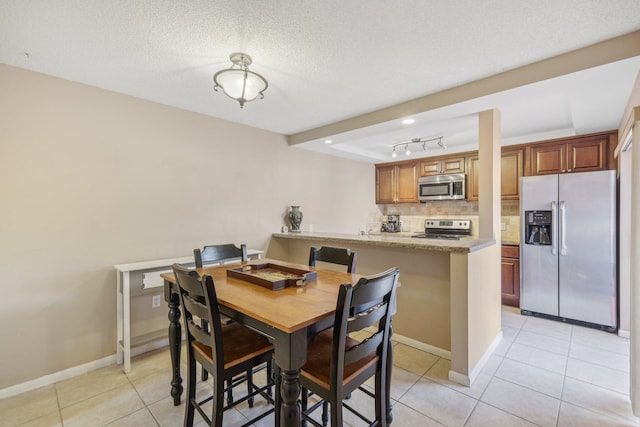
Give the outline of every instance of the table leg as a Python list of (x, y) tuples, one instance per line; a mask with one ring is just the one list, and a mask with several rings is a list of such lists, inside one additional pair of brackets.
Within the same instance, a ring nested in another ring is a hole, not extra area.
[(119, 365), (123, 363), (124, 359), (123, 342), (124, 344), (124, 313), (123, 309), (124, 289), (123, 289), (121, 276), (128, 273), (117, 270), (117, 289), (116, 293), (117, 301), (117, 339), (116, 343), (117, 353), (117, 364)]
[(298, 401), (298, 397), (300, 394), (301, 388), (299, 380), (300, 370), (281, 370), (281, 386), (280, 391), (282, 400), (280, 413), (281, 427), (300, 426), (301, 416), (300, 406)]
[(130, 302), (130, 277), (128, 271), (123, 278), (123, 330), (123, 369), (125, 373), (129, 373), (131, 369), (131, 335)]
[(174, 400), (174, 406), (180, 405), (182, 392), (183, 392), (182, 379), (180, 373), (181, 334), (179, 300), (179, 296), (175, 293), (171, 292), (169, 298), (168, 304), (169, 310), (168, 317), (170, 322), (168, 331), (170, 352), (172, 368), (171, 395)]

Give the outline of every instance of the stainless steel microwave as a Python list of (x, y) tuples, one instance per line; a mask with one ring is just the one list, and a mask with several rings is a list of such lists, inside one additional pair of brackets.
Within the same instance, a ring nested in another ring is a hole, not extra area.
[(437, 200), (462, 200), (466, 199), (466, 174), (446, 174), (444, 175), (436, 175), (418, 178), (418, 199), (422, 202)]

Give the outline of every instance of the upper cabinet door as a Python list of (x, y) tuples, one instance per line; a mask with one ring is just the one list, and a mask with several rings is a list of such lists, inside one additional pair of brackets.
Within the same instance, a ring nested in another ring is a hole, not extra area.
[(394, 164), (387, 166), (376, 166), (376, 204), (407, 203), (418, 203), (417, 186), (417, 165), (415, 162), (407, 163)]
[(563, 141), (557, 141), (546, 143), (535, 143), (530, 146), (531, 175), (539, 175), (581, 172), (605, 170), (609, 169), (609, 142), (610, 134), (602, 134), (593, 136), (567, 138)]
[(531, 161), (532, 175), (558, 174), (566, 172), (566, 144), (542, 144), (531, 147)]
[(503, 149), (501, 153), (501, 198), (504, 200), (519, 200), (519, 179), (523, 176), (524, 160), (524, 149), (521, 148), (517, 149)]
[(395, 174), (395, 166), (378, 166), (376, 169), (376, 204), (386, 204), (395, 203), (395, 197), (396, 191), (395, 187), (396, 183)]
[(567, 144), (567, 172), (581, 172), (607, 170), (607, 140), (605, 137), (588, 139)]
[(418, 203), (417, 176), (416, 170), (418, 165), (414, 164), (403, 164), (397, 166), (398, 190), (396, 199), (398, 203)]
[[(508, 199), (519, 200), (519, 178), (523, 176), (524, 152), (524, 148), (512, 149), (501, 149), (501, 199), (508, 200)], [(479, 164), (478, 155), (467, 156), (467, 167), (468, 171), (467, 180), (467, 200), (473, 201), (478, 199), (479, 192), (478, 175), (479, 170), (478, 166)]]
[(463, 173), (465, 172), (465, 157), (452, 157), (450, 158), (446, 158), (442, 160), (442, 169), (444, 174), (448, 174)]
[(419, 172), (421, 177), (443, 174), (464, 173), (465, 171), (465, 156), (456, 156), (454, 157), (449, 157), (427, 160), (420, 162), (419, 168), (420, 168)]
[(420, 175), (421, 177), (441, 174), (441, 162), (438, 160), (431, 160), (427, 161), (422, 161), (420, 164)]

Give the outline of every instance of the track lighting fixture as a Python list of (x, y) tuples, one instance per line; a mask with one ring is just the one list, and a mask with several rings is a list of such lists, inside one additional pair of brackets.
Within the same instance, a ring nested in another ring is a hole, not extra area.
[(444, 150), (447, 146), (442, 142), (443, 136), (428, 138), (414, 138), (408, 141), (404, 141), (396, 143), (392, 145), (392, 150), (391, 157), (396, 159), (397, 155), (396, 147), (400, 146), (404, 146), (404, 153), (408, 156), (412, 153), (410, 147), (411, 144), (421, 144), (423, 151), (427, 152), (428, 150), (427, 143), (436, 141), (437, 146)]

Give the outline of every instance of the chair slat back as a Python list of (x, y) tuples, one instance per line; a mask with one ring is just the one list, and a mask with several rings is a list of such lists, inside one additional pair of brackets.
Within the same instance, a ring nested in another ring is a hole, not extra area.
[(245, 244), (243, 244), (239, 247), (233, 244), (222, 244), (220, 245), (212, 245), (204, 246), (202, 250), (198, 249), (194, 249), (194, 259), (196, 268), (202, 268), (204, 264), (218, 262), (224, 260), (237, 258), (242, 261), (248, 261), (247, 248)]
[[(386, 357), (389, 333), (389, 318), (391, 314), (389, 308), (394, 301), (399, 272), (398, 268), (392, 268), (382, 273), (372, 276), (361, 278), (354, 286), (348, 283), (341, 285), (339, 294), (333, 333), (332, 361), (336, 369), (332, 368), (332, 382), (342, 377), (344, 365), (357, 361), (375, 351), (380, 358), (382, 363), (386, 363)], [(345, 348), (346, 337), (348, 333), (360, 331), (377, 323), (377, 331), (359, 344), (349, 349)], [(337, 376), (333, 379), (334, 371)]]
[[(218, 304), (212, 277), (208, 275), (199, 276), (195, 270), (186, 269), (178, 264), (173, 264), (173, 271), (178, 285), (186, 331), (188, 351), (192, 351), (191, 347), (194, 342), (198, 342), (212, 349), (213, 366), (218, 366), (217, 360), (223, 360), (222, 329)], [(206, 321), (208, 328), (202, 328), (202, 320)]]
[(359, 344), (345, 351), (345, 364), (347, 365), (353, 363), (370, 354), (376, 350), (382, 343), (384, 336), (383, 332), (378, 332), (376, 333)]
[(309, 266), (315, 267), (317, 261), (343, 265), (347, 266), (347, 273), (355, 273), (357, 258), (357, 253), (348, 249), (323, 246), (319, 249), (312, 247), (310, 249)]

